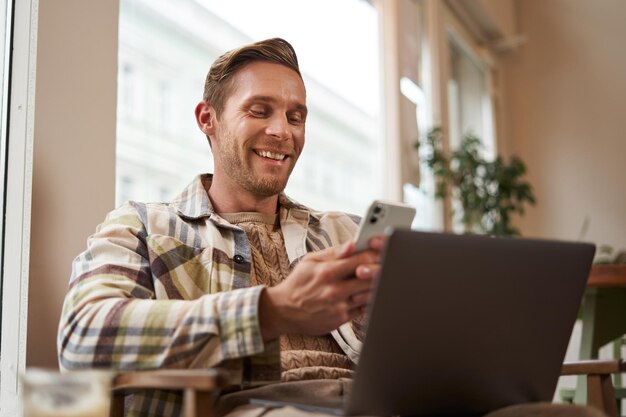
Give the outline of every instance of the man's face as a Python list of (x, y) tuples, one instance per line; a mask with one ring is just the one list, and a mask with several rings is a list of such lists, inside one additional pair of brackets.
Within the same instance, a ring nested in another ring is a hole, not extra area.
[(215, 175), (225, 174), (235, 187), (240, 187), (256, 196), (270, 196), (280, 193), (285, 187), (304, 145), (306, 110), (305, 102), (306, 98), (304, 85), (297, 73), (285, 66), (261, 61), (248, 63), (233, 76), (232, 90), (226, 100), (222, 114), (217, 119), (212, 142), (212, 148), (215, 158)]

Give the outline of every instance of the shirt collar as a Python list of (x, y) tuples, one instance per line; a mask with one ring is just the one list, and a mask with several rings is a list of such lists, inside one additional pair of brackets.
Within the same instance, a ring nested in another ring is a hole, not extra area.
[(187, 219), (199, 219), (204, 217), (208, 217), (215, 213), (214, 209), (208, 196), (208, 192), (212, 179), (212, 174), (203, 174), (195, 177), (193, 181), (178, 195), (172, 200), (171, 204), (181, 216)]
[[(172, 200), (171, 204), (181, 216), (190, 219), (198, 219), (216, 214), (208, 195), (208, 191), (212, 182), (212, 174), (202, 174), (195, 177), (193, 181), (177, 196)], [(295, 210), (299, 212), (306, 212), (310, 214), (310, 209), (303, 205), (291, 199), (285, 194), (282, 191), (279, 195), (280, 213), (280, 218), (283, 219), (287, 217), (285, 211)]]
[[(309, 208), (296, 202), (288, 197), (283, 193), (279, 193), (279, 200), (280, 207), (279, 219), (290, 264), (306, 254), (306, 239), (308, 226), (311, 221), (315, 221), (318, 217)], [(239, 229), (232, 225), (215, 213), (214, 209), (208, 196), (208, 191), (211, 185), (212, 174), (203, 174), (196, 177), (171, 203), (179, 215), (189, 220), (199, 219), (209, 217), (216, 225), (227, 228)]]

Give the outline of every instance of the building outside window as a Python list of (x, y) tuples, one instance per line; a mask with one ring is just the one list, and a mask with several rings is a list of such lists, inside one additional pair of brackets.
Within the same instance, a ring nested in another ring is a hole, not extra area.
[(166, 79), (161, 79), (158, 83), (157, 89), (156, 110), (155, 114), (157, 114), (157, 122), (163, 131), (167, 132), (171, 129), (173, 120), (172, 119), (172, 112), (173, 100), (171, 89), (171, 83)]
[(134, 69), (130, 63), (125, 62), (120, 66), (120, 70), (118, 78), (119, 86), (119, 97), (118, 99), (121, 117), (129, 118), (133, 117), (135, 100), (135, 87), (136, 83)]
[(212, 62), (224, 51), (258, 40), (278, 36), (287, 39), (296, 49), (307, 91), (308, 118), (305, 149), (292, 175), (286, 191), (291, 197), (316, 209), (345, 211), (360, 214), (371, 201), (384, 195), (382, 188), (384, 170), (380, 156), (384, 142), (381, 135), (378, 43), (378, 17), (373, 6), (361, 0), (324, 1), (302, 0), (295, 8), (293, 2), (282, 0), (255, 1), (233, 0), (228, 2), (208, 0), (121, 0), (119, 42), (120, 70), (117, 139), (117, 206), (127, 199), (149, 201), (169, 199), (200, 173), (213, 171), (209, 142), (196, 126), (193, 109), (202, 96), (205, 76)]

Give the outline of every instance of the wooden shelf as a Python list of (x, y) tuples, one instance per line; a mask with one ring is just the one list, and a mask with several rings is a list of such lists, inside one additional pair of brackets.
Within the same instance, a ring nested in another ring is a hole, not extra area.
[(590, 274), (588, 281), (588, 286), (593, 287), (626, 287), (626, 264), (602, 264), (598, 265), (593, 265)]

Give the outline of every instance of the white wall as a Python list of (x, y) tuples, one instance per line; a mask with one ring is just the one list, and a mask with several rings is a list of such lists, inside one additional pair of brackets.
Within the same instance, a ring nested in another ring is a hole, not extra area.
[(63, 298), (66, 291), (73, 258), (85, 247), (86, 237), (91, 234), (114, 204), (114, 172), (115, 164), (118, 1), (80, 0), (39, 1), (39, 21), (36, 92), (31, 244), (27, 354), (27, 366), (56, 367), (56, 332)]
[(489, 18), (493, 23), (498, 32), (501, 37), (508, 37), (515, 36), (517, 32), (515, 14), (515, 5), (514, 0), (478, 0), (478, 2), (482, 7)]
[(479, 39), (491, 42), (495, 42), (515, 36), (517, 32), (515, 14), (515, 0), (447, 0), (446, 3), (454, 12), (461, 21), (466, 25), (466, 29)]
[(506, 142), (504, 148), (520, 155), (527, 163), (529, 170), (528, 177), (535, 189), (539, 205), (530, 209), (519, 224), (524, 235), (570, 239), (576, 239), (586, 218), (590, 221), (586, 240), (626, 249), (626, 56), (624, 45), (626, 37), (626, 3), (622, 0), (524, 0), (516, 2), (519, 31), (528, 37), (527, 43), (504, 59), (505, 138), (500, 138)]

